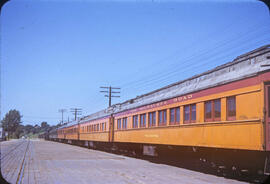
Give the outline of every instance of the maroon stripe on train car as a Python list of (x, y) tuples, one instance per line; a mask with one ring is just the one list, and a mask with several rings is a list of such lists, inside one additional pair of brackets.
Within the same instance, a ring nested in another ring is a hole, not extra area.
[(177, 97), (167, 100), (140, 107), (129, 110), (119, 113), (115, 114), (115, 117), (123, 116), (129, 114), (151, 109), (164, 106), (170, 104), (181, 102), (197, 98), (214, 94), (228, 91), (246, 87), (259, 84), (264, 81), (269, 80), (270, 80), (270, 72), (267, 72), (254, 77), (248, 78), (226, 84), (220, 86), (214, 87), (185, 95)]

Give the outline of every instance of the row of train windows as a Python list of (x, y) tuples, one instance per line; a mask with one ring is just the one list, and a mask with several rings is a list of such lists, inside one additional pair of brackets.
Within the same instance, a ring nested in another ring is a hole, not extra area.
[[(220, 99), (216, 99), (214, 100), (207, 101), (204, 103), (205, 113), (205, 121), (209, 122), (210, 121), (220, 121), (221, 117), (221, 101)], [(196, 121), (196, 104), (191, 104), (189, 105), (185, 105), (183, 110), (184, 124), (193, 123)], [(236, 115), (236, 103), (235, 96), (232, 96), (227, 98), (227, 120), (234, 120)], [(172, 125), (179, 124), (180, 122), (180, 107), (177, 107), (169, 109), (169, 124)], [(135, 128), (142, 127), (146, 127), (146, 113), (138, 115), (136, 115), (132, 116), (132, 127)], [(158, 115), (158, 126), (163, 126), (167, 125), (167, 109), (157, 111)], [(152, 127), (156, 126), (156, 113), (155, 111), (153, 112), (149, 112), (148, 115), (148, 127)], [(118, 119), (117, 122), (117, 129), (127, 129), (127, 118), (125, 117), (126, 118)]]
[(105, 123), (100, 123), (92, 125), (87, 125), (89, 126), (82, 127), (82, 131), (85, 132), (90, 132), (105, 131), (106, 129), (106, 123), (104, 122)]
[(117, 129), (127, 129), (127, 118), (125, 117), (126, 118), (118, 119), (117, 122)]
[[(215, 99), (217, 100), (213, 100), (205, 102), (205, 121), (220, 121), (221, 115), (221, 103), (220, 99)], [(235, 96), (232, 96), (227, 98), (227, 120), (234, 120), (236, 116), (236, 101)]]
[(66, 130), (66, 133), (76, 133), (77, 132), (77, 128), (74, 128)]

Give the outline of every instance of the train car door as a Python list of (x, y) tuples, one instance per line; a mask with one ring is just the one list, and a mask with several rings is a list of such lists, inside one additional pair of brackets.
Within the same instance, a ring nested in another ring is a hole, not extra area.
[(113, 142), (114, 138), (114, 118), (112, 115), (109, 119), (109, 142)]
[(266, 110), (265, 117), (265, 122), (266, 138), (266, 150), (269, 151), (270, 151), (270, 84), (266, 84), (268, 85), (265, 85), (265, 112)]

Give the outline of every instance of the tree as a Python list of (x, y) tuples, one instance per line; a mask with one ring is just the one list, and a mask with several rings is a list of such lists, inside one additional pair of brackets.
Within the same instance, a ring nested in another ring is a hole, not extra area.
[(49, 123), (48, 125), (47, 122), (42, 122), (41, 125), (41, 131), (48, 131), (50, 127)]
[(14, 134), (16, 138), (19, 138), (19, 134), (20, 130), (18, 129), (20, 124), (21, 124), (21, 117), (20, 112), (14, 109), (15, 110), (11, 110), (7, 113), (2, 121), (2, 126), (4, 130), (4, 131), (8, 132), (8, 140), (10, 136), (12, 134)]
[(29, 134), (29, 133), (34, 131), (34, 126), (30, 125), (26, 125), (25, 127), (24, 125), (24, 134)]
[(18, 138), (19, 138), (24, 131), (22, 130), (24, 130), (24, 126), (23, 125), (19, 125), (16, 129), (14, 133), (15, 137)]

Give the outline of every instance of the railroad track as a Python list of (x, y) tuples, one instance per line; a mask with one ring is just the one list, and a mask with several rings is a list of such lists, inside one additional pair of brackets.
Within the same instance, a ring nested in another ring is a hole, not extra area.
[(4, 148), (8, 150), (1, 155), (1, 165), (2, 173), (4, 177), (8, 182), (13, 183), (19, 184), (23, 182), (22, 181), (25, 171), (25, 168), (27, 157), (28, 152), (30, 144), (30, 140), (22, 140), (24, 141), (20, 141), (11, 147), (10, 149), (6, 148)]
[(21, 184), (24, 173), (26, 162), (26, 156), (29, 149), (29, 146), (30, 142), (28, 139), (26, 150), (25, 149), (23, 160), (21, 164), (19, 173), (17, 179), (16, 184)]
[(13, 146), (8, 152), (3, 155), (1, 153), (1, 157), (0, 160), (3, 161), (5, 157), (9, 155), (9, 154), (17, 149), (25, 143), (25, 141), (20, 141), (20, 142)]

